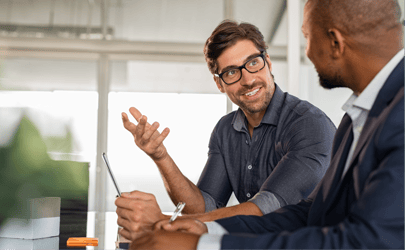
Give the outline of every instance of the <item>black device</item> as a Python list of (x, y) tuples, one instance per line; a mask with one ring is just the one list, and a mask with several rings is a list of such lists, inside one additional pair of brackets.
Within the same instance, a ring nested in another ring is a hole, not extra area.
[(107, 157), (106, 153), (103, 153), (102, 155), (103, 159), (107, 166), (108, 171), (111, 177), (117, 191), (119, 196), (121, 196), (121, 193), (119, 189), (113, 174)]

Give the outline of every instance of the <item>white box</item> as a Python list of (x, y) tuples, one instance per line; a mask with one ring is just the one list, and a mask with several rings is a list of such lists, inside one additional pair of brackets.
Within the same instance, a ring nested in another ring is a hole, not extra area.
[(30, 209), (30, 218), (12, 218), (6, 219), (0, 227), (0, 237), (8, 238), (27, 239), (38, 239), (56, 236), (58, 236), (60, 231), (60, 217), (61, 197), (47, 197), (43, 198), (29, 199)]
[(6, 238), (0, 238), (0, 248), (1, 250), (6, 249), (12, 249), (37, 250), (42, 249), (40, 250), (47, 249), (59, 249), (59, 238), (60, 237), (56, 236), (54, 237), (39, 239), (30, 240), (26, 239)]

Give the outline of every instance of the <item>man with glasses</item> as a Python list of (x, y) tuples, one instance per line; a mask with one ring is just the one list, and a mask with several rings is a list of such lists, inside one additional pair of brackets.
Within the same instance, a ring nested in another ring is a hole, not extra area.
[[(219, 90), (227, 95), (233, 103), (239, 106), (238, 110), (222, 117), (213, 130), (209, 144), (208, 160), (197, 185), (188, 180), (181, 172), (167, 152), (162, 143), (168, 134), (168, 129), (163, 130), (161, 134), (157, 131), (158, 123), (149, 125), (145, 116), (133, 107), (130, 111), (137, 121), (138, 125), (129, 122), (127, 115), (123, 112), (123, 121), (125, 128), (133, 134), (136, 144), (154, 160), (160, 171), (169, 195), (174, 203), (185, 202), (184, 217), (196, 218), (201, 221), (210, 221), (236, 215), (264, 215), (288, 204), (294, 204), (307, 197), (322, 178), (327, 168), (335, 127), (328, 117), (321, 111), (309, 103), (282, 91), (274, 82), (271, 63), (262, 34), (255, 26), (247, 23), (238, 24), (231, 21), (224, 21), (213, 32), (205, 44), (204, 52), (209, 69)], [(161, 212), (153, 195), (135, 191), (116, 199), (118, 224), (123, 227), (120, 234), (129, 239), (135, 239), (139, 230), (150, 228), (154, 222), (167, 218)], [(225, 207), (233, 191), (240, 204), (232, 207)]]
[(218, 227), (217, 234), (205, 234), (208, 230), (204, 224), (195, 220), (181, 220), (170, 223), (163, 221), (157, 224), (156, 228), (162, 227), (169, 230), (181, 229), (181, 232), (168, 232), (161, 230), (141, 234), (132, 244), (131, 249), (246, 249), (404, 249), (404, 65), (403, 24), (400, 7), (397, 0), (307, 0), (304, 9), (302, 31), (307, 41), (306, 54), (313, 63), (318, 73), (320, 85), (328, 89), (339, 87), (348, 87), (354, 92), (342, 107), (345, 112), (334, 139), (330, 165), (324, 177), (311, 194), (297, 204), (289, 205), (262, 216), (237, 216), (210, 222)]

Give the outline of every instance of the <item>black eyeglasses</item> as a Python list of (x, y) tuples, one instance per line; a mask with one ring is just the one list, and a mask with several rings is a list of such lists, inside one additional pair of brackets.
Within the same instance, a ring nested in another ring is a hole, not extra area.
[(251, 59), (245, 63), (241, 66), (234, 68), (228, 70), (219, 74), (214, 74), (214, 76), (219, 77), (225, 84), (230, 85), (237, 82), (238, 81), (242, 78), (242, 69), (246, 69), (249, 73), (255, 73), (261, 70), (265, 67), (265, 57), (264, 53), (262, 53)]

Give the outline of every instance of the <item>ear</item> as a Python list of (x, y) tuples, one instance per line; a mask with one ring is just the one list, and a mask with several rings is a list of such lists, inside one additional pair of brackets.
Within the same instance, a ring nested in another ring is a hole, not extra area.
[(265, 58), (267, 63), (269, 67), (270, 72), (272, 72), (272, 64), (270, 58), (270, 57), (266, 52), (266, 54)]
[(333, 58), (338, 58), (342, 56), (344, 52), (345, 46), (345, 42), (346, 42), (344, 37), (340, 31), (334, 28), (328, 30), (328, 34), (332, 50), (332, 54)]
[(213, 76), (214, 81), (215, 81), (217, 86), (221, 93), (225, 93), (225, 91), (221, 83), (221, 79), (218, 77)]

